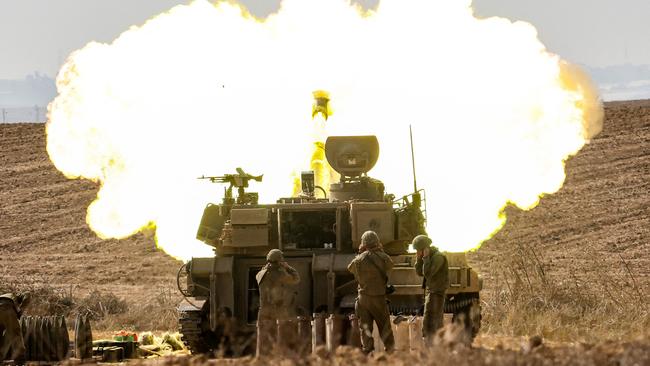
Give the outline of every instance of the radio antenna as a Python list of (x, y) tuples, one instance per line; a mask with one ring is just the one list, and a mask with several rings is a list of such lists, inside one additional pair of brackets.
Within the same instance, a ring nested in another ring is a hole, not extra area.
[(413, 138), (411, 125), (409, 125), (410, 141), (412, 160), (413, 182), (414, 186), (414, 192), (417, 192), (416, 169), (415, 171), (414, 149)]

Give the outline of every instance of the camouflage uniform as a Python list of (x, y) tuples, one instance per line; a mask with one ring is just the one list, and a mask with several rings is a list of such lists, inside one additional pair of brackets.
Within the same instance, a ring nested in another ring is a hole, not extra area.
[(22, 297), (17, 297), (12, 294), (5, 294), (0, 296), (0, 361), (5, 360), (13, 360), (18, 364), (23, 364), (25, 355), (25, 347), (23, 341), (23, 337), (19, 321), (21, 314), (20, 306), (22, 301)]
[[(417, 258), (415, 266), (416, 273), (420, 276), (424, 277), (423, 287), (426, 287), (425, 303), (424, 308), (424, 316), (422, 328), (423, 337), (430, 342), (432, 337), (438, 329), (442, 327), (443, 321), (445, 293), (449, 285), (448, 276), (448, 264), (447, 259), (435, 246), (429, 246), (430, 252), (428, 256)], [(431, 242), (429, 238), (419, 240), (425, 243), (428, 242), (427, 247)], [(414, 248), (419, 249), (415, 244), (418, 237), (414, 238)], [(420, 248), (424, 245), (420, 243)]]
[(363, 351), (368, 353), (374, 350), (374, 341), (372, 336), (373, 328), (373, 321), (377, 323), (379, 332), (386, 351), (393, 352), (395, 343), (390, 321), (390, 315), (386, 298), (386, 290), (388, 274), (393, 269), (393, 263), (390, 257), (381, 249), (377, 235), (373, 232), (367, 235), (367, 231), (362, 237), (362, 244), (366, 250), (356, 256), (348, 266), (348, 270), (353, 274), (358, 284), (358, 297), (354, 308), (358, 317)]
[(258, 313), (258, 328), (257, 351), (258, 355), (267, 354), (272, 350), (277, 330), (277, 320), (284, 319), (288, 319), (295, 316), (295, 291), (294, 286), (299, 283), (300, 279), (299, 273), (293, 268), (285, 264), (284, 266), (280, 263), (284, 263), (281, 251), (275, 249), (271, 251), (267, 257), (267, 263), (264, 268), (257, 273), (256, 278), (260, 292), (260, 305)]
[(286, 319), (295, 315), (294, 303), (295, 293), (293, 286), (299, 283), (300, 277), (297, 271), (291, 267), (285, 268), (276, 263), (269, 263), (256, 275), (260, 291), (260, 306), (258, 314), (258, 319), (269, 320)]

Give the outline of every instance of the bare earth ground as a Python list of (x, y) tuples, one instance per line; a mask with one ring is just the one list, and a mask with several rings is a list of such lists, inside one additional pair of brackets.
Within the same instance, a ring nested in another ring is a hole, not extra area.
[[(44, 124), (0, 124), (0, 283), (1, 287), (21, 286), (29, 283), (36, 288), (49, 286), (60, 291), (59, 297), (83, 297), (95, 290), (113, 294), (127, 301), (131, 311), (140, 308), (173, 309), (174, 303), (179, 303), (175, 284), (175, 275), (181, 263), (156, 249), (153, 238), (140, 234), (124, 240), (101, 240), (87, 226), (85, 221), (86, 209), (97, 193), (97, 184), (84, 180), (69, 180), (56, 170), (46, 154)], [(133, 311), (132, 318), (118, 319), (118, 327), (132, 325), (162, 329), (174, 327), (172, 316)]]
[[(633, 353), (648, 354), (650, 340), (650, 144), (650, 101), (607, 103), (604, 131), (566, 164), (567, 178), (564, 186), (558, 193), (544, 197), (538, 207), (527, 212), (507, 207), (508, 221), (504, 228), (469, 258), (484, 277), (486, 287), (482, 296), (484, 315), (482, 334), (477, 341), (478, 350), (460, 352), (465, 359), (488, 364), (489, 357), (511, 364), (543, 364), (533, 354), (549, 361), (557, 357), (606, 357), (588, 364), (604, 364)], [(142, 234), (123, 240), (100, 240), (85, 225), (85, 210), (97, 193), (97, 184), (88, 181), (68, 180), (54, 168), (45, 151), (44, 124), (0, 124), (0, 286), (0, 290), (26, 286), (32, 289), (47, 288), (51, 296), (74, 299), (81, 304), (95, 289), (128, 307), (113, 313), (103, 308), (104, 328), (125, 327), (137, 330), (175, 328), (173, 309), (178, 297), (175, 291), (175, 274), (180, 263), (155, 249), (153, 238)], [(506, 349), (519, 347), (519, 336), (538, 334), (561, 345), (526, 355)], [(641, 364), (650, 364), (647, 358), (627, 358)], [(584, 342), (601, 344), (595, 347), (579, 345)], [(615, 343), (602, 343), (603, 339), (612, 339)], [(446, 361), (456, 362), (451, 355)]]

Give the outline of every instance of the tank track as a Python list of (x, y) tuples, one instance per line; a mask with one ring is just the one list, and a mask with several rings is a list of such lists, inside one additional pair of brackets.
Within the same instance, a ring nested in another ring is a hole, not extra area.
[(474, 298), (464, 298), (462, 299), (453, 301), (449, 302), (450, 301), (445, 301), (444, 308), (445, 313), (457, 313), (463, 311), (474, 302)]
[[(444, 312), (447, 313), (457, 314), (468, 310), (471, 305), (477, 302), (477, 299), (474, 297), (464, 297), (466, 298), (457, 299), (453, 301), (445, 301), (444, 306)], [(388, 305), (391, 314), (408, 315), (422, 314), (422, 304), (415, 307), (404, 306), (398, 307)]]
[(445, 312), (454, 314), (453, 320), (456, 321), (458, 316), (464, 316), (464, 322), (466, 327), (472, 338), (476, 337), (480, 329), (482, 317), (479, 299), (475, 297), (470, 297), (451, 302), (445, 302)]
[(201, 310), (186, 310), (184, 311), (179, 311), (179, 331), (181, 334), (181, 339), (192, 354), (199, 354), (211, 352), (214, 350), (205, 342), (205, 335), (201, 327), (202, 321), (202, 315)]

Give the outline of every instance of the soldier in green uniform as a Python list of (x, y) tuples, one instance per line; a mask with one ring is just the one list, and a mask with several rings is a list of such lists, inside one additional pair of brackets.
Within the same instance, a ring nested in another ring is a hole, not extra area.
[(267, 255), (267, 264), (257, 273), (256, 278), (259, 287), (260, 295), (260, 305), (258, 313), (258, 356), (262, 350), (271, 350), (277, 323), (278, 319), (288, 319), (295, 316), (295, 291), (294, 286), (299, 283), (300, 279), (299, 273), (285, 262), (282, 251), (278, 249), (272, 249)]
[(258, 314), (258, 319), (286, 319), (295, 315), (293, 307), (295, 294), (294, 286), (299, 283), (300, 277), (298, 272), (284, 261), (283, 254), (279, 249), (272, 249), (267, 256), (267, 264), (257, 273), (256, 278), (260, 291), (260, 306)]
[(423, 286), (426, 290), (422, 330), (423, 336), (428, 343), (432, 342), (432, 337), (438, 329), (442, 327), (443, 321), (445, 293), (449, 285), (448, 276), (448, 264), (447, 259), (436, 247), (432, 245), (432, 240), (425, 235), (419, 235), (414, 238), (412, 243), (413, 248), (417, 250), (417, 258), (415, 266), (416, 273), (420, 276), (424, 277), (423, 282)]
[(22, 308), (27, 302), (26, 295), (5, 294), (0, 296), (0, 361), (7, 360), (14, 360), (14, 364), (23, 364), (25, 360), (25, 347), (23, 341), (23, 337), (19, 321), (22, 313)]
[(388, 273), (393, 269), (393, 263), (391, 259), (383, 250), (377, 234), (372, 231), (366, 231), (362, 236), (358, 254), (348, 266), (348, 270), (353, 274), (358, 284), (358, 295), (355, 307), (356, 314), (359, 320), (362, 345), (364, 353), (371, 353), (374, 349), (374, 341), (372, 336), (373, 328), (373, 321), (377, 323), (378, 329), (386, 351), (393, 352), (395, 343), (390, 321), (390, 316), (386, 296), (386, 289), (388, 282)]

